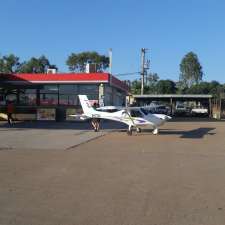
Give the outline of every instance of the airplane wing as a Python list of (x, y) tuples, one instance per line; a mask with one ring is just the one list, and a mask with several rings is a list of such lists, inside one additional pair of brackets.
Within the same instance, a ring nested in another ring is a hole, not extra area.
[(126, 107), (120, 106), (104, 106), (96, 108), (96, 110), (101, 110), (105, 111), (110, 110), (115, 110), (113, 109), (117, 110), (121, 110), (125, 109), (123, 110), (134, 109), (141, 109), (139, 108), (148, 109), (152, 109), (152, 107), (148, 106), (130, 106)]
[(88, 117), (84, 114), (72, 114), (67, 116), (72, 117), (78, 120), (83, 120), (83, 121), (88, 119), (90, 117)]
[(124, 107), (116, 106), (104, 106), (96, 108), (97, 111), (118, 111), (124, 109)]

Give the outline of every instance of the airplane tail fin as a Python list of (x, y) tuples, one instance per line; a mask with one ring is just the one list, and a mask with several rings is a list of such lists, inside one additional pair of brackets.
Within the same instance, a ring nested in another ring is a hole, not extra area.
[(78, 95), (83, 111), (83, 113), (87, 116), (92, 117), (92, 115), (95, 111), (93, 107), (91, 105), (86, 95)]

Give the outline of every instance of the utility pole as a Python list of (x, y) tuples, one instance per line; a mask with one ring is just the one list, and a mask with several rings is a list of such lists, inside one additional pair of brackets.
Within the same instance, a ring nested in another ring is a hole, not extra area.
[(141, 95), (145, 94), (144, 93), (144, 87), (145, 79), (145, 75), (147, 71), (145, 70), (147, 70), (149, 66), (148, 63), (149, 65), (149, 61), (148, 59), (146, 64), (145, 59), (145, 54), (148, 49), (144, 48), (142, 48), (141, 51)]

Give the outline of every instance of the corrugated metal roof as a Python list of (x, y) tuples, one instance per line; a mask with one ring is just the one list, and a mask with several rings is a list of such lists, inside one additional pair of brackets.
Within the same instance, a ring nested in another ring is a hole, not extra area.
[(147, 95), (133, 95), (134, 98), (212, 98), (212, 95), (198, 94), (151, 94)]

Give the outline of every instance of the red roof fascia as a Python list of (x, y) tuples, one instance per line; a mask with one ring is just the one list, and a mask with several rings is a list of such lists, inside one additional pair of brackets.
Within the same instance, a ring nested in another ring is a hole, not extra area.
[(90, 74), (84, 73), (67, 73), (47, 74), (27, 74), (23, 73), (25, 74), (18, 74), (8, 75), (10, 74), (5, 75), (5, 79), (8, 81), (14, 81), (33, 82), (37, 83), (40, 82), (47, 82), (45, 83), (52, 82), (71, 82), (89, 82), (87, 81), (94, 82), (109, 82), (109, 74), (107, 73), (88, 73)]
[(129, 91), (129, 87), (125, 84), (126, 83), (122, 81), (111, 75), (111, 85), (112, 85), (121, 89), (122, 89), (127, 92)]
[(37, 83), (35, 84), (42, 83), (94, 83), (110, 83), (110, 85), (114, 86), (127, 92), (129, 90), (127, 85), (122, 81), (113, 76), (108, 73), (67, 73), (45, 74), (28, 74), (22, 73), (20, 74), (1, 74), (0, 79), (1, 77), (3, 81), (9, 82), (22, 83)]

